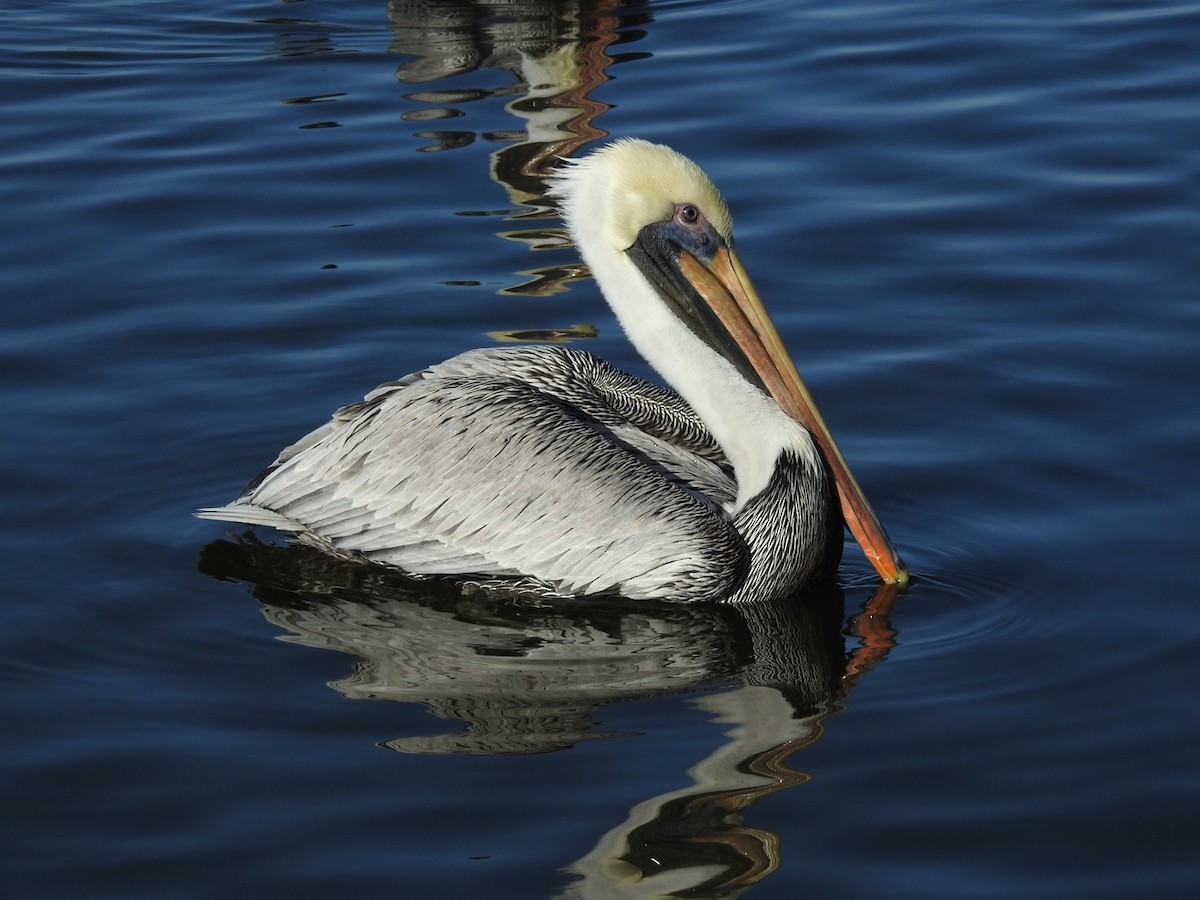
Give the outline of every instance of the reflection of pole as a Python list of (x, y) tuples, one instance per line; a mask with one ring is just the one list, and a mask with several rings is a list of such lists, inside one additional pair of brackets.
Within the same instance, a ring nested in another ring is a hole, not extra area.
[[(593, 122), (611, 106), (589, 96), (592, 91), (610, 79), (606, 69), (613, 62), (606, 49), (617, 39), (616, 30), (621, 21), (613, 12), (618, 0), (601, 0), (594, 11), (584, 14), (590, 21), (586, 31), (581, 31), (578, 42), (564, 45), (559, 51), (570, 51), (575, 67), (570, 77), (558, 76), (565, 89), (544, 98), (546, 106), (574, 115), (563, 121), (553, 123), (553, 139), (535, 138), (533, 128), (526, 130), (530, 140), (504, 148), (493, 155), (492, 171), (494, 179), (505, 186), (511, 198), (530, 209), (515, 211), (506, 218), (513, 220), (542, 218), (553, 210), (553, 205), (544, 199), (545, 182), (558, 166), (561, 159), (571, 157), (583, 147), (609, 135)], [(508, 295), (545, 296), (564, 291), (566, 282), (587, 277), (588, 271), (580, 262), (563, 266), (547, 266), (520, 271), (531, 280), (503, 289), (500, 293)], [(559, 229), (515, 229), (498, 232), (501, 237), (526, 243), (533, 250), (558, 248), (564, 245), (565, 236)], [(510, 111), (517, 112), (517, 104), (509, 104)]]
[[(536, 61), (553, 70), (552, 60), (575, 64), (569, 75), (558, 72), (551, 77), (565, 88), (559, 92), (541, 96), (546, 106), (525, 116), (519, 102), (509, 103), (509, 111), (533, 121), (535, 117), (545, 118), (548, 114), (547, 108), (578, 113), (562, 121), (552, 121), (553, 134), (546, 128), (539, 137), (531, 126), (526, 132), (527, 140), (507, 147), (494, 155), (493, 177), (506, 186), (515, 200), (535, 207), (532, 211), (516, 213), (509, 218), (538, 218), (545, 213), (538, 202), (544, 193), (544, 182), (559, 164), (560, 159), (570, 157), (586, 145), (606, 137), (608, 133), (594, 124), (594, 120), (612, 107), (590, 97), (590, 92), (610, 79), (606, 69), (612, 62), (605, 49), (616, 40), (615, 30), (621, 22), (610, 10), (616, 5), (615, 0), (606, 0), (601, 6), (608, 8), (607, 13), (596, 10), (591, 28), (580, 34), (578, 41), (566, 45)], [(536, 94), (532, 88), (523, 103)], [(536, 81), (526, 72), (526, 81)]]
[(608, 136), (608, 132), (593, 124), (595, 119), (610, 108), (606, 103), (590, 98), (590, 92), (610, 79), (606, 68), (613, 62), (605, 50), (616, 38), (615, 30), (620, 21), (613, 12), (618, 0), (607, 0), (596, 5), (594, 26), (584, 34), (580, 48), (580, 79), (577, 85), (554, 99), (555, 105), (579, 110), (580, 114), (566, 123), (566, 128), (578, 138), (558, 144), (559, 156), (570, 157), (583, 146)]

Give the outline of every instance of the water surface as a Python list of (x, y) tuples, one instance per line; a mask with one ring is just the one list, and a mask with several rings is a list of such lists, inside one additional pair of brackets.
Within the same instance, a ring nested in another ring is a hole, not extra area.
[[(1194, 842), (1197, 654), (1193, 578), (1197, 542), (1200, 284), (1200, 5), (1185, 2), (909, 3), (670, 2), (649, 4), (228, 2), (207, 5), (15, 2), (0, 13), (0, 196), (4, 197), (0, 385), (9, 429), (0, 453), (8, 598), (0, 608), (3, 881), (12, 897), (208, 897), (234, 886), (247, 896), (638, 897), (661, 891), (758, 897), (1185, 897), (1200, 889)], [(579, 155), (610, 134), (665, 141), (699, 160), (730, 200), (741, 253), (853, 467), (917, 577), (899, 596), (878, 592), (864, 559), (849, 549), (839, 588), (797, 602), (738, 610), (636, 606), (539, 608), (452, 593), (422, 592), (384, 575), (246, 541), (189, 511), (229, 499), (277, 450), (377, 384), (468, 348), (514, 339), (564, 338), (646, 376), (540, 197), (555, 155)]]

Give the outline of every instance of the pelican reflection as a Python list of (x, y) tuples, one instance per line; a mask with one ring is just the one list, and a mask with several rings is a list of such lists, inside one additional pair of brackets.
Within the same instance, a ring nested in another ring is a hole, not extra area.
[(347, 697), (418, 703), (452, 726), (428, 734), (385, 737), (379, 746), (404, 753), (529, 754), (564, 750), (584, 741), (639, 738), (604, 726), (597, 719), (602, 709), (632, 700), (694, 693), (689, 701), (727, 729), (720, 746), (703, 758), (682, 764), (679, 789), (644, 798), (597, 840), (592, 850), (567, 868), (576, 878), (560, 896), (574, 898), (660, 896), (681, 891), (693, 896), (731, 896), (772, 874), (783, 853), (777, 834), (745, 822), (744, 813), (761, 797), (803, 784), (809, 776), (791, 766), (789, 757), (821, 736), (824, 718), (842, 708), (853, 681), (886, 656), (894, 640), (886, 616), (895, 587), (878, 587), (865, 612), (850, 621), (861, 642), (848, 653), (843, 636), (843, 592), (835, 586), (784, 601), (726, 606), (613, 601), (548, 604), (538, 598), (490, 594), (485, 586), (465, 595), (459, 586), (415, 581), (382, 568), (337, 560), (310, 548), (261, 544), (249, 536), (210, 543), (201, 556), (200, 569), (215, 578), (248, 582), (267, 619), (285, 631), (289, 641), (345, 653), (357, 660), (347, 675), (330, 685)]

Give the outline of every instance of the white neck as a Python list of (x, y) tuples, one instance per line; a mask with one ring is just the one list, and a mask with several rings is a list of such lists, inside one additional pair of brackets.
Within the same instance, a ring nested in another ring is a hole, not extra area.
[(739, 491), (733, 514), (767, 486), (781, 452), (789, 447), (817, 466), (816, 452), (808, 432), (788, 415), (769, 396), (748, 382), (731, 364), (689, 330), (685, 324), (667, 308), (625, 252), (584, 254), (592, 273), (634, 347), (695, 411), (726, 455), (734, 469)]
[(724, 220), (724, 232), (729, 233), (728, 213), (707, 178), (688, 161), (668, 149), (625, 140), (595, 153), (566, 171), (556, 190), (570, 232), (601, 290), (635, 348), (697, 413), (733, 466), (738, 486), (735, 513), (767, 486), (782, 450), (789, 448), (816, 467), (820, 458), (807, 431), (697, 336), (669, 309), (626, 252), (638, 236), (639, 224), (660, 221), (671, 214), (674, 202), (703, 195), (711, 215)]

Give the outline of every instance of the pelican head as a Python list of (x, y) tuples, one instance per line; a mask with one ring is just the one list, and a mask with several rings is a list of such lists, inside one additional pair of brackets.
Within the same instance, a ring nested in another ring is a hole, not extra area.
[[(621, 139), (567, 165), (552, 187), (573, 239), (634, 346), (693, 407), (726, 450), (738, 473), (740, 498), (744, 481), (754, 490), (767, 476), (762, 466), (738, 464), (755, 453), (737, 451), (756, 441), (745, 426), (771, 421), (781, 411), (804, 428), (821, 451), (837, 488), (845, 521), (885, 582), (907, 582), (907, 571), (859, 487), (799, 375), (735, 250), (730, 213), (717, 188), (696, 164), (670, 148), (634, 139)], [(775, 402), (768, 410), (760, 404), (764, 394)], [(742, 410), (748, 407), (759, 410), (748, 417)]]

